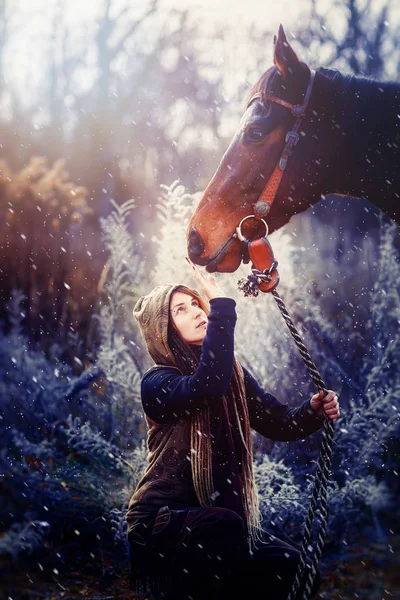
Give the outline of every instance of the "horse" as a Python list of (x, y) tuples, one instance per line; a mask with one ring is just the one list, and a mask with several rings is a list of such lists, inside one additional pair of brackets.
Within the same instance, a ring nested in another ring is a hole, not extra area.
[[(271, 233), (286, 224), (294, 215), (302, 212), (328, 194), (367, 199), (394, 220), (400, 223), (400, 84), (393, 82), (382, 82), (361, 77), (342, 75), (339, 71), (320, 67), (315, 71), (300, 60), (288, 42), (281, 24), (274, 39), (274, 63), (249, 91), (241, 120), (228, 148), (189, 221), (186, 233), (188, 254), (192, 261), (206, 268), (208, 272), (233, 272), (238, 268), (245, 253), (242, 241), (252, 239), (266, 230)], [(254, 218), (246, 221), (251, 214)]]

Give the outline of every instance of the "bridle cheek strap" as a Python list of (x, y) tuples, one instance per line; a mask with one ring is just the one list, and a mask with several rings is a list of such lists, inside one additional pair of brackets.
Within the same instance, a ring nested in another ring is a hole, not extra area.
[(293, 149), (299, 141), (299, 133), (302, 122), (306, 115), (306, 111), (312, 91), (315, 77), (315, 71), (310, 69), (310, 77), (304, 100), (302, 105), (293, 105), (279, 98), (270, 95), (263, 98), (263, 100), (271, 101), (279, 104), (291, 110), (292, 114), (297, 117), (294, 126), (285, 136), (285, 147), (279, 160), (260, 197), (254, 205), (253, 210), (255, 217), (262, 218), (268, 214), (275, 198), (290, 156)]
[[(205, 264), (216, 269), (218, 265), (226, 254), (232, 243), (238, 239), (244, 243), (242, 250), (242, 261), (247, 263), (251, 260), (253, 264), (264, 265), (262, 269), (265, 276), (265, 264), (269, 268), (274, 262), (272, 250), (267, 239), (268, 228), (266, 224), (267, 231), (260, 241), (255, 240), (249, 241), (243, 237), (240, 230), (242, 222), (248, 218), (263, 219), (269, 212), (278, 190), (288, 159), (299, 139), (299, 132), (303, 119), (306, 115), (306, 111), (312, 91), (315, 77), (315, 71), (310, 69), (310, 78), (302, 105), (293, 105), (279, 98), (268, 95), (262, 99), (277, 103), (290, 110), (296, 118), (294, 126), (285, 136), (285, 147), (279, 160), (261, 195), (253, 207), (254, 215), (249, 215), (242, 220), (238, 227), (225, 244), (212, 259)], [(267, 274), (268, 282), (263, 283), (262, 291), (272, 291), (279, 281), (278, 273)], [(255, 99), (261, 99), (260, 93), (256, 93), (248, 103), (247, 108)]]

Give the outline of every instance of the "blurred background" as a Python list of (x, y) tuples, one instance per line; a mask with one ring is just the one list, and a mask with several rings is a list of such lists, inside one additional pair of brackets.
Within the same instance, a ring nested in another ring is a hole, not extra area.
[[(157, 283), (186, 280), (184, 230), (190, 214), (213, 174), (239, 122), (246, 93), (273, 61), (273, 38), (281, 22), (297, 56), (311, 67), (335, 68), (346, 74), (396, 81), (400, 65), (400, 6), (396, 0), (282, 0), (278, 3), (267, 0), (135, 0), (0, 0), (0, 429), (3, 445), (0, 452), (0, 566), (5, 577), (4, 598), (129, 598), (124, 517), (127, 502), (144, 464), (146, 435), (140, 403), (140, 376), (150, 364), (130, 312), (136, 298)], [(399, 598), (400, 584), (395, 564), (400, 544), (398, 497), (400, 380), (399, 239), (398, 230), (367, 201), (329, 196), (271, 236), (281, 275), (280, 288), (329, 387), (339, 390), (345, 410), (336, 440), (329, 537), (322, 567), (326, 575), (322, 592), (327, 600)], [(241, 299), (235, 282), (247, 269), (220, 278), (237, 302), (239, 317), (237, 351), (240, 358), (280, 400), (295, 404), (314, 391), (269, 298)], [(265, 522), (283, 536), (299, 543), (312, 470), (319, 447), (319, 438), (290, 446), (254, 439)]]

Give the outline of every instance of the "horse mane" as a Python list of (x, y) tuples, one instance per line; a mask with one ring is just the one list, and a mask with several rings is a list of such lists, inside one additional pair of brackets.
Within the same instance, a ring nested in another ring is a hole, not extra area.
[[(334, 83), (338, 90), (345, 94), (353, 88), (357, 87), (363, 89), (366, 93), (371, 92), (378, 87), (390, 89), (394, 92), (397, 99), (396, 91), (399, 91), (399, 84), (395, 82), (384, 82), (374, 79), (361, 76), (349, 75), (344, 74), (336, 69), (331, 69), (323, 67), (318, 67), (317, 73)], [(255, 94), (260, 94), (263, 103), (265, 96), (269, 94), (272, 87), (273, 80), (278, 72), (278, 66), (274, 65), (269, 68), (251, 88), (247, 94), (244, 106), (244, 112), (247, 108), (249, 103)]]
[(336, 84), (339, 84), (342, 90), (347, 90), (354, 86), (356, 86), (362, 89), (376, 88), (378, 86), (381, 88), (391, 89), (395, 91), (399, 89), (399, 83), (392, 81), (384, 81), (368, 77), (357, 75), (346, 75), (335, 69), (321, 67), (317, 69), (317, 73), (322, 75)]
[(356, 82), (362, 85), (376, 84), (377, 81), (363, 77), (352, 75), (347, 75), (342, 73), (337, 69), (332, 69), (323, 67), (319, 67), (316, 72), (340, 87), (343, 91), (347, 90)]
[[(397, 106), (400, 99), (400, 87), (399, 83), (391, 81), (384, 81), (357, 75), (345, 75), (335, 69), (329, 69), (320, 67), (317, 71), (322, 77), (333, 83), (339, 98), (339, 112), (343, 115), (357, 115), (360, 120), (364, 119), (366, 123), (372, 121), (376, 124), (380, 121), (380, 130), (382, 135), (388, 135), (393, 138), (393, 122), (388, 116), (395, 113), (395, 106)], [(396, 130), (399, 124), (395, 121)], [(376, 109), (372, 108), (374, 105)]]

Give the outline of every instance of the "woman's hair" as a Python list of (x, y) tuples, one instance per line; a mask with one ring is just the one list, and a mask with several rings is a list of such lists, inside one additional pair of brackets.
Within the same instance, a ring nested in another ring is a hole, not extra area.
[[(254, 479), (252, 464), (252, 445), (249, 418), (245, 396), (243, 373), (241, 366), (235, 358), (233, 375), (231, 385), (232, 398), (237, 424), (242, 441), (243, 487), (243, 500), (246, 519), (252, 547), (259, 540), (263, 540), (258, 494)], [(190, 441), (193, 452), (192, 461), (192, 475), (197, 496), (202, 506), (210, 506), (214, 490), (212, 467), (212, 458), (210, 412), (206, 405), (201, 412), (195, 413), (191, 420)], [(195, 372), (200, 360), (201, 346), (189, 344), (183, 340), (173, 321), (169, 311), (168, 328), (168, 344), (174, 357), (175, 363), (183, 375), (190, 375)], [(200, 307), (208, 314), (209, 308), (201, 296), (195, 291), (189, 292), (187, 288), (178, 286), (173, 292), (182, 292), (198, 300)]]

